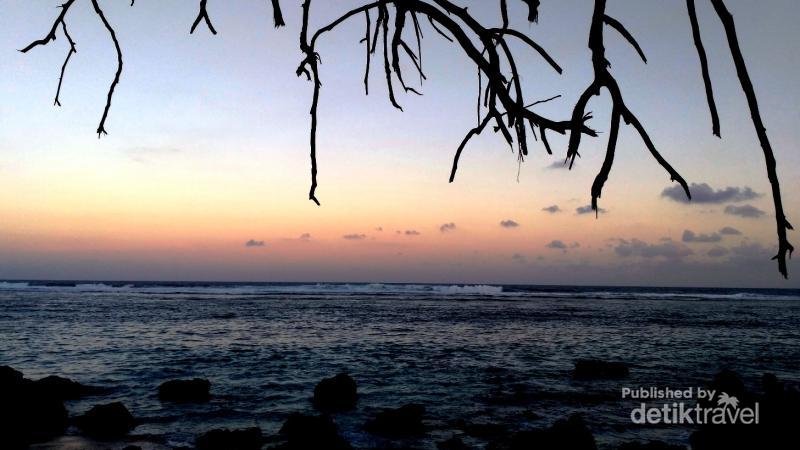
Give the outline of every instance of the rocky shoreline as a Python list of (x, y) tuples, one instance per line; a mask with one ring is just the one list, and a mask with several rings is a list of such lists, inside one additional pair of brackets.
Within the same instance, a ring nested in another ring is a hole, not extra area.
[[(22, 373), (8, 366), (0, 366), (0, 447), (12, 450), (25, 448), (74, 450), (81, 449), (161, 450), (169, 448), (158, 436), (136, 435), (135, 430), (140, 421), (122, 402), (102, 402), (108, 388), (89, 386), (57, 375), (35, 380), (26, 379)], [(708, 387), (735, 396), (742, 407), (760, 403), (761, 419), (759, 425), (705, 425), (697, 427), (686, 446), (668, 444), (658, 441), (622, 443), (619, 450), (675, 450), (688, 448), (699, 450), (753, 448), (795, 448), (800, 440), (795, 424), (800, 423), (800, 392), (786, 387), (774, 375), (764, 374), (760, 392), (749, 391), (736, 373), (724, 369), (708, 382)], [(294, 413), (287, 418), (277, 434), (267, 436), (257, 427), (234, 429), (221, 428), (211, 429), (195, 437), (193, 449), (202, 450), (345, 450), (354, 448), (339, 432), (335, 419), (359, 407), (357, 380), (344, 372), (317, 382), (310, 400), (317, 414)], [(590, 450), (598, 448), (592, 432), (580, 415), (575, 414), (532, 429), (511, 431), (499, 423), (476, 423), (463, 419), (454, 419), (447, 430), (451, 437), (436, 442), (438, 450), (463, 450), (477, 448), (496, 450), (561, 449)], [(411, 448), (394, 446), (430, 432), (425, 405), (410, 403), (381, 410), (363, 424), (363, 431), (386, 440), (387, 445), (379, 448)], [(153, 387), (163, 405), (208, 402), (213, 395), (212, 382), (201, 378), (170, 380)], [(575, 379), (586, 380), (624, 379), (631, 370), (625, 363), (594, 360), (577, 360), (572, 375)], [(70, 416), (63, 402), (85, 398), (98, 399), (93, 406), (81, 414)], [(483, 447), (474, 447), (465, 443), (466, 437), (477, 437), (489, 442)], [(530, 412), (530, 419), (536, 421), (538, 414)]]

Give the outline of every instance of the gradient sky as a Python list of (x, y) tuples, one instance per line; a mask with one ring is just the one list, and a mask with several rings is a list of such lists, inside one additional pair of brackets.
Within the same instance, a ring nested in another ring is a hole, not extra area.
[[(98, 141), (95, 131), (115, 68), (114, 48), (88, 1), (79, 0), (66, 18), (77, 48), (66, 74), (59, 108), (51, 106), (66, 46), (64, 38), (23, 55), (16, 50), (47, 33), (61, 1), (33, 2), (1, 0), (0, 39), (0, 278), (291, 281), (358, 281), (745, 286), (800, 287), (800, 266), (790, 263), (790, 280), (782, 280), (770, 258), (776, 249), (774, 214), (763, 159), (720, 24), (708, 3), (698, 2), (698, 12), (721, 118), (722, 140), (713, 137), (697, 60), (683, 1), (610, 0), (608, 13), (627, 25), (649, 57), (647, 66), (615, 32), (606, 30), (607, 55), (630, 108), (638, 115), (661, 152), (690, 183), (708, 184), (705, 201), (686, 204), (662, 195), (670, 180), (629, 127), (621, 130), (616, 161), (600, 202), (606, 214), (577, 214), (577, 209), (589, 205), (591, 184), (603, 158), (610, 105), (607, 96), (592, 99), (593, 127), (604, 132), (598, 139), (584, 139), (580, 159), (572, 171), (552, 167), (563, 159), (567, 140), (552, 135), (553, 157), (537, 144), (522, 167), (499, 136), (486, 132), (466, 148), (455, 183), (447, 182), (454, 149), (475, 122), (476, 72), (460, 50), (436, 34), (424, 20), (423, 62), (428, 78), (421, 96), (399, 96), (405, 113), (389, 105), (381, 73), (373, 70), (370, 96), (363, 93), (363, 15), (330, 33), (320, 44), (322, 89), (318, 146), (320, 208), (307, 200), (309, 178), (308, 137), (311, 84), (293, 74), (298, 62), (299, 1), (283, 0), (287, 27), (276, 31), (271, 25), (271, 10), (263, 0), (211, 1), (208, 9), (219, 34), (213, 37), (203, 25), (189, 36), (197, 1), (102, 2), (123, 48), (125, 66), (106, 127), (109, 134)], [(800, 30), (796, 25), (800, 1), (728, 1), (778, 162), (787, 217), (800, 223), (800, 107)], [(528, 25), (521, 2), (512, 2), (512, 24), (542, 44), (566, 71), (559, 77), (525, 47), (515, 47), (528, 99), (564, 96), (537, 109), (543, 115), (563, 119), (593, 74), (586, 42), (592, 4), (588, 0), (542, 1), (539, 24)], [(315, 2), (313, 13), (317, 27), (340, 14), (355, 1)], [(471, 1), (470, 12), (499, 24), (496, 1)]]

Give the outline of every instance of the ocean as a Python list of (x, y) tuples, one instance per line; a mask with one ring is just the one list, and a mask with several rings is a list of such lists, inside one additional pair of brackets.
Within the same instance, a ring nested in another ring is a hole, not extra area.
[[(140, 422), (132, 433), (163, 447), (192, 446), (196, 436), (213, 428), (259, 427), (266, 436), (275, 435), (292, 412), (315, 413), (311, 400), (316, 382), (345, 371), (358, 382), (358, 408), (333, 416), (341, 434), (356, 448), (389, 448), (400, 446), (436, 450), (436, 443), (457, 434), (471, 448), (484, 448), (494, 437), (464, 431), (471, 425), (492, 425), (502, 433), (545, 427), (576, 412), (581, 414), (601, 448), (615, 448), (623, 442), (657, 440), (688, 446), (691, 425), (652, 426), (632, 424), (630, 414), (640, 401), (620, 398), (622, 389), (704, 387), (723, 367), (736, 371), (748, 387), (758, 388), (763, 373), (772, 373), (792, 387), (800, 385), (800, 290), (393, 284), (298, 283), (8, 282), (0, 282), (0, 365), (9, 365), (33, 379), (55, 374), (107, 390), (104, 395), (65, 403), (71, 415), (81, 414), (94, 404), (121, 400)], [(394, 442), (365, 432), (363, 424), (382, 409), (409, 403), (425, 405), (426, 435)], [(157, 386), (168, 379), (203, 377), (211, 381), (211, 401), (199, 404), (171, 404), (159, 402)], [(626, 378), (614, 380), (581, 380), (572, 376), (576, 360), (585, 358), (624, 362), (631, 371)]]

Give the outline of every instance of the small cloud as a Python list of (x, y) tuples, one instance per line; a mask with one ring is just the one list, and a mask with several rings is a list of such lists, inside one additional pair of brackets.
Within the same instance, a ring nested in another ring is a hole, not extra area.
[(619, 239), (617, 244), (614, 248), (616, 254), (622, 257), (626, 257), (637, 256), (650, 259), (661, 257), (670, 260), (679, 260), (693, 254), (693, 251), (685, 245), (671, 240), (663, 240), (656, 244), (650, 244), (635, 238), (629, 241), (624, 239)]
[(556, 249), (565, 251), (568, 247), (563, 241), (559, 240), (553, 240), (549, 243), (544, 246), (551, 249)]
[(705, 233), (697, 234), (689, 229), (683, 231), (682, 240), (683, 242), (706, 243), (717, 242), (721, 241), (722, 237), (718, 233), (704, 234)]
[(561, 210), (558, 205), (552, 205), (541, 209), (544, 211), (553, 214), (560, 212), (561, 212)]
[(746, 204), (741, 206), (731, 205), (726, 206), (724, 210), (725, 214), (734, 215), (746, 218), (758, 218), (764, 216), (766, 213), (758, 208), (750, 204)]
[(729, 251), (726, 247), (717, 246), (710, 249), (707, 254), (709, 257), (718, 258), (726, 255), (730, 252)]
[(362, 240), (366, 239), (366, 235), (364, 234), (348, 234), (341, 236), (346, 240)]
[[(580, 243), (576, 242), (572, 242), (574, 243), (570, 244), (570, 248), (578, 248), (580, 247)], [(591, 246), (590, 247), (591, 249)]]
[(383, 228), (379, 226), (380, 227), (376, 227), (375, 230), (375, 231), (382, 232), (383, 230)]
[(682, 203), (715, 203), (738, 202), (755, 199), (761, 196), (762, 194), (754, 192), (751, 188), (746, 186), (742, 188), (736, 187), (727, 187), (721, 190), (715, 190), (706, 183), (691, 183), (690, 190), (693, 199), (688, 199), (682, 187), (678, 185), (671, 186), (666, 188), (662, 191), (661, 196)]
[(512, 255), (512, 261), (516, 263), (523, 264), (527, 262), (527, 258), (526, 256), (519, 253), (516, 253)]
[(439, 227), (440, 231), (440, 232), (444, 233), (448, 232), (453, 231), (456, 229), (456, 224), (452, 222), (443, 224)]
[(719, 233), (723, 235), (741, 235), (742, 233), (738, 229), (728, 226), (726, 226), (719, 230)]
[(500, 226), (506, 228), (515, 228), (520, 226), (518, 222), (514, 221), (515, 220), (507, 219), (509, 220), (504, 220), (500, 222)]
[(407, 236), (417, 236), (421, 234), (421, 233), (416, 230), (405, 230), (404, 234)]
[(257, 240), (251, 239), (247, 241), (244, 243), (245, 247), (261, 247), (265, 246), (265, 241), (261, 240)]
[[(581, 215), (594, 213), (596, 212), (592, 209), (591, 205), (584, 205), (586, 206), (577, 207), (576, 210), (576, 214)], [(604, 214), (608, 211), (602, 208), (598, 207), (597, 212), (599, 214)]]
[(311, 234), (309, 233), (304, 233), (300, 235), (299, 240), (303, 241), (307, 241), (311, 240)]

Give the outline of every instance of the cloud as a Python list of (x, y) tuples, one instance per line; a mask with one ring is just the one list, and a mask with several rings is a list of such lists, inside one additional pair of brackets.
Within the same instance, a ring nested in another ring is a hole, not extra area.
[(691, 200), (688, 199), (683, 189), (680, 185), (674, 185), (666, 188), (662, 191), (661, 196), (666, 197), (674, 201), (682, 203), (715, 203), (738, 202), (755, 199), (763, 195), (753, 191), (751, 188), (746, 186), (742, 188), (736, 187), (727, 187), (721, 190), (715, 190), (706, 183), (691, 183), (690, 188), (692, 196)]
[(523, 264), (527, 262), (527, 258), (526, 256), (519, 253), (514, 253), (512, 256), (512, 260), (513, 262)]
[[(550, 164), (550, 165), (546, 166), (546, 169), (554, 170), (558, 170), (569, 169), (569, 163), (565, 163), (565, 161), (561, 160), (557, 160)], [(574, 168), (574, 163), (573, 166)]]
[(506, 228), (515, 228), (521, 226), (516, 221), (509, 219), (508, 220), (504, 220), (500, 222), (500, 226)]
[(726, 255), (730, 252), (727, 248), (719, 246), (715, 246), (708, 251), (707, 254), (710, 257), (716, 258), (721, 257)]
[(300, 235), (299, 240), (304, 241), (309, 241), (311, 238), (311, 234), (309, 233), (304, 233)]
[(726, 226), (719, 230), (719, 234), (726, 235), (741, 235), (742, 233), (738, 229), (728, 226)]
[(556, 213), (561, 212), (561, 210), (558, 205), (552, 205), (541, 209), (544, 211), (552, 214)]
[(362, 240), (366, 239), (366, 235), (364, 234), (357, 234), (353, 233), (355, 234), (348, 234), (341, 236), (346, 240)]
[(549, 243), (544, 246), (551, 249), (557, 249), (566, 251), (568, 247), (563, 241), (559, 240), (553, 240)]
[(679, 260), (693, 254), (692, 250), (684, 244), (679, 243), (671, 240), (663, 240), (656, 244), (650, 244), (635, 238), (629, 241), (624, 239), (619, 239), (618, 243), (614, 249), (617, 255), (624, 257), (638, 256), (645, 258), (656, 258), (660, 257), (670, 260)]
[(417, 236), (421, 234), (421, 233), (416, 230), (405, 230), (404, 234), (407, 236)]
[(448, 223), (446, 223), (441, 225), (439, 228), (442, 233), (453, 231), (456, 229), (456, 224), (452, 222)]
[(257, 240), (251, 239), (247, 241), (244, 243), (245, 247), (261, 247), (265, 246), (265, 241), (261, 240)]
[(709, 234), (703, 234), (705, 233), (698, 234), (688, 229), (683, 231), (682, 240), (684, 242), (704, 243), (717, 242), (721, 241), (722, 237), (716, 232)]
[(754, 206), (749, 204), (739, 206), (731, 205), (725, 206), (724, 212), (730, 215), (734, 215), (746, 218), (758, 218), (766, 214), (765, 212)]
[(380, 227), (376, 227), (375, 230), (375, 231), (382, 232), (383, 230), (383, 228), (379, 226)]
[[(593, 213), (595, 212), (591, 207), (591, 205), (584, 205), (586, 206), (577, 207), (576, 210), (576, 214), (581, 215)], [(608, 211), (604, 209), (599, 207), (598, 206), (597, 213), (602, 214), (606, 213)]]
[(745, 217), (749, 218), (756, 219), (762, 216), (766, 213), (752, 205), (746, 205), (739, 206), (733, 205), (729, 205), (725, 207), (725, 214), (729, 214), (733, 216)]

